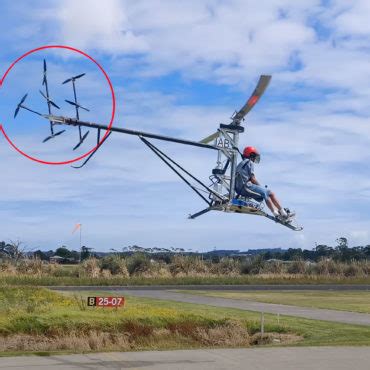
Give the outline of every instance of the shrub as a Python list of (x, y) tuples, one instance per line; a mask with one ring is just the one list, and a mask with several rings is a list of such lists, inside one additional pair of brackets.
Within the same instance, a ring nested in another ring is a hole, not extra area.
[(171, 273), (176, 276), (177, 275), (181, 276), (205, 274), (209, 274), (209, 268), (206, 262), (203, 261), (200, 257), (186, 256), (175, 255), (173, 258), (169, 268)]
[(0, 272), (7, 274), (15, 275), (17, 272), (16, 266), (12, 263), (9, 261), (5, 261), (0, 264)]
[(146, 272), (150, 271), (151, 265), (151, 263), (147, 255), (146, 255), (142, 253), (135, 253), (127, 259), (127, 268), (130, 275), (139, 275)]
[(113, 275), (120, 275), (124, 277), (128, 277), (129, 273), (127, 268), (125, 259), (117, 255), (112, 255), (102, 258), (100, 261), (100, 268), (103, 270), (108, 270)]
[(351, 263), (347, 264), (344, 265), (343, 272), (346, 277), (363, 276), (364, 274), (364, 272), (360, 263), (356, 261), (352, 261)]
[(95, 258), (89, 258), (81, 262), (79, 272), (80, 270), (80, 275), (85, 276), (92, 278), (98, 277), (100, 272), (99, 264), (97, 259)]
[(306, 273), (307, 266), (305, 261), (301, 259), (298, 259), (289, 264), (289, 265), (287, 269), (287, 272), (291, 274), (302, 274)]
[(20, 261), (16, 267), (16, 268), (19, 273), (26, 274), (34, 274), (41, 275), (42, 273), (42, 262), (40, 259), (36, 258), (31, 258), (33, 259), (25, 259)]
[(267, 273), (280, 274), (284, 272), (284, 265), (282, 261), (266, 261), (263, 268), (263, 273)]
[(231, 258), (223, 257), (225, 258), (221, 258), (218, 262), (212, 262), (209, 267), (210, 274), (211, 273), (217, 275), (225, 275), (234, 276), (239, 274), (240, 268), (240, 262)]
[(329, 275), (336, 274), (340, 275), (343, 274), (343, 265), (340, 263), (333, 260), (332, 259), (322, 258), (315, 266), (315, 272), (321, 275)]
[(262, 256), (257, 256), (251, 259), (247, 259), (243, 262), (241, 263), (240, 268), (240, 273), (243, 274), (258, 274), (262, 272), (265, 266), (265, 261), (264, 261)]

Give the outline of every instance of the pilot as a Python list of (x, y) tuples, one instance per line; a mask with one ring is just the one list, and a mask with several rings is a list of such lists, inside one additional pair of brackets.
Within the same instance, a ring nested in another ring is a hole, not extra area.
[(256, 148), (249, 146), (244, 149), (242, 156), (243, 160), (238, 165), (236, 169), (235, 188), (236, 193), (241, 196), (256, 199), (254, 200), (260, 201), (264, 200), (274, 216), (279, 219), (286, 222), (290, 222), (295, 214), (287, 208), (283, 208), (273, 192), (266, 187), (262, 187), (256, 179), (254, 171), (254, 164), (260, 162), (260, 155)]

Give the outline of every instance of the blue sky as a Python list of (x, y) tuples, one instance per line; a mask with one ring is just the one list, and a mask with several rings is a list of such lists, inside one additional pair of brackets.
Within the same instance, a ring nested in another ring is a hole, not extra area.
[[(4, 31), (0, 36), (0, 69), (4, 72), (13, 60), (30, 49), (49, 44), (69, 45), (88, 52), (103, 66), (111, 78), (117, 96), (117, 113), (114, 125), (199, 140), (215, 130), (220, 122), (227, 122), (232, 113), (243, 105), (261, 74), (272, 74), (273, 78), (265, 95), (248, 117), (240, 145), (255, 145), (262, 151), (262, 160), (257, 169), (258, 178), (273, 189), (284, 205), (296, 210), (299, 222), (306, 227), (302, 233), (296, 233), (261, 218), (220, 213), (208, 214), (192, 222), (185, 217), (204, 205), (164, 166), (145, 149), (137, 138), (114, 135), (85, 169), (77, 171), (67, 166), (45, 166), (27, 160), (10, 148), (4, 138), (0, 138), (0, 240), (20, 239), (29, 247), (48, 249), (64, 244), (72, 248), (78, 248), (78, 237), (70, 233), (77, 222), (83, 223), (84, 244), (100, 250), (118, 249), (130, 245), (178, 247), (200, 250), (219, 248), (239, 249), (273, 247), (293, 247), (312, 248), (315, 242), (332, 244), (339, 235), (348, 237), (352, 245), (368, 243), (370, 214), (369, 144), (370, 58), (370, 5), (368, 1), (267, 0), (263, 1), (225, 0), (173, 1), (63, 1), (1, 1), (0, 18)], [(28, 91), (30, 106), (43, 110), (40, 89), (42, 58), (48, 59), (51, 93), (67, 115), (74, 112), (62, 101), (71, 97), (71, 88), (60, 83), (73, 74), (88, 73), (78, 84), (80, 100), (92, 110), (82, 118), (104, 123), (108, 121), (111, 104), (106, 82), (95, 66), (86, 60), (70, 53), (46, 51), (24, 60), (10, 73), (0, 91), (0, 121), (17, 144), (29, 153), (44, 159), (61, 160), (72, 158), (77, 134), (70, 130), (52, 143), (41, 144), (48, 131), (47, 124), (23, 111), (14, 122), (12, 115), (17, 101)], [(159, 144), (181, 163), (206, 181), (215, 162), (214, 153), (170, 144)], [(93, 145), (93, 134), (89, 138), (80, 154)]]

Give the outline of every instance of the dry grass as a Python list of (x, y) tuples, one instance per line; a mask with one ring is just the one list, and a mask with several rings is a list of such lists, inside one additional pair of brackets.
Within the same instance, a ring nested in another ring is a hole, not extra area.
[(4, 337), (0, 337), (0, 352), (13, 351), (44, 351), (67, 350), (79, 351), (118, 350), (127, 350), (133, 347), (125, 333), (121, 334), (93, 331), (84, 334), (72, 332), (67, 335), (57, 336), (19, 334), (11, 335)]
[(138, 253), (126, 258), (117, 255), (105, 257), (99, 260), (95, 258), (90, 258), (75, 266), (69, 266), (49, 264), (36, 259), (22, 260), (15, 265), (10, 262), (4, 262), (0, 264), (0, 281), (12, 285), (118, 285), (125, 284), (140, 285), (147, 284), (231, 284), (266, 283), (288, 284), (303, 283), (309, 284), (322, 283), (369, 283), (370, 275), (370, 261), (353, 261), (345, 263), (327, 259), (323, 259), (316, 263), (311, 263), (298, 259), (294, 261), (266, 261), (260, 256), (242, 261), (228, 257), (222, 258), (219, 262), (205, 261), (201, 257), (174, 255), (169, 263), (154, 261), (150, 260), (147, 255)]
[(73, 331), (67, 334), (44, 335), (16, 334), (5, 336), (0, 336), (0, 352), (11, 352), (20, 351), (24, 352), (35, 351), (72, 351), (76, 352), (117, 350), (121, 351), (132, 350), (151, 347), (156, 348), (162, 348), (178, 346), (184, 344), (196, 347), (202, 346), (211, 347), (245, 347), (269, 344), (291, 344), (299, 342), (303, 337), (291, 334), (269, 333), (262, 336), (258, 334), (250, 336), (245, 326), (235, 320), (212, 328), (198, 327), (189, 332), (182, 330), (173, 330), (166, 328), (155, 329), (144, 326), (127, 327), (123, 333), (117, 333), (98, 331), (91, 331), (84, 333)]
[(256, 345), (287, 344), (285, 345), (291, 344), (295, 344), (303, 340), (303, 336), (293, 334), (279, 333), (265, 333), (267, 334), (255, 333), (250, 339), (250, 344), (256, 346)]
[(239, 347), (246, 347), (250, 345), (250, 337), (246, 327), (237, 321), (230, 321), (224, 325), (213, 328), (197, 328), (194, 335), (197, 340), (204, 345), (208, 346)]

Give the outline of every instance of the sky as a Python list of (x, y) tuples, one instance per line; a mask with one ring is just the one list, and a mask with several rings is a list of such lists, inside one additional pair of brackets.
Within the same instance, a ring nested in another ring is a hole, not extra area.
[[(62, 245), (77, 249), (79, 245), (78, 235), (71, 233), (76, 223), (81, 223), (83, 244), (101, 251), (117, 250), (135, 244), (146, 247), (175, 247), (201, 251), (214, 249), (299, 248), (312, 249), (316, 243), (333, 245), (338, 237), (348, 237), (350, 245), (368, 245), (370, 238), (370, 118), (370, 3), (365, 0), (352, 1), (280, 0), (216, 0), (178, 1), (153, 0), (9, 1), (0, 2), (0, 20), (4, 31), (0, 35), (0, 70), (4, 73), (13, 61), (31, 49), (46, 45), (66, 45), (86, 52), (103, 67), (113, 84), (116, 100), (114, 126), (146, 131), (198, 141), (212, 133), (246, 102), (261, 74), (272, 74), (272, 79), (267, 91), (245, 121), (246, 130), (240, 139), (240, 149), (250, 144), (259, 148), (263, 157), (256, 169), (257, 178), (272, 189), (284, 205), (296, 211), (298, 222), (304, 226), (304, 232), (295, 232), (260, 217), (214, 212), (190, 221), (187, 216), (205, 207), (201, 200), (192, 192), (135, 137), (113, 134), (86, 167), (78, 171), (69, 165), (44, 165), (22, 157), (0, 134), (0, 240), (21, 240), (28, 249), (54, 249)], [(22, 96), (28, 92), (27, 105), (44, 113), (46, 106), (38, 90), (42, 88), (42, 60), (47, 59), (51, 94), (65, 115), (73, 115), (73, 108), (63, 100), (73, 98), (72, 86), (60, 83), (74, 75), (86, 73), (77, 83), (79, 101), (91, 111), (81, 111), (81, 119), (108, 124), (112, 110), (111, 93), (106, 79), (97, 66), (85, 57), (67, 50), (47, 49), (23, 59), (10, 71), (0, 89), (0, 122), (13, 142), (29, 155), (48, 161), (65, 161), (84, 154), (95, 145), (95, 133), (91, 131), (84, 145), (74, 152), (72, 148), (77, 142), (77, 133), (68, 127), (66, 133), (44, 144), (42, 140), (50, 133), (47, 122), (23, 110), (13, 119), (14, 108)], [(217, 159), (213, 151), (166, 143), (157, 145), (206, 182)]]

